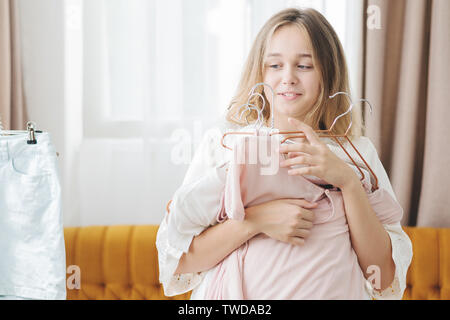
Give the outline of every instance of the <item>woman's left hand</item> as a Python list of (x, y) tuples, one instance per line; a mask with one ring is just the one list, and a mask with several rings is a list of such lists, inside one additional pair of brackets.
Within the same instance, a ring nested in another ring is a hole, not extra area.
[(293, 144), (287, 144), (280, 146), (280, 153), (288, 154), (288, 159), (280, 163), (280, 167), (287, 167), (297, 165), (308, 165), (300, 168), (293, 168), (288, 171), (290, 175), (310, 175), (315, 176), (342, 190), (356, 179), (359, 180), (355, 172), (341, 159), (330, 150), (326, 144), (322, 142), (314, 130), (306, 124), (293, 118), (289, 118), (289, 122), (293, 125), (300, 131), (304, 132), (306, 138), (304, 142)]

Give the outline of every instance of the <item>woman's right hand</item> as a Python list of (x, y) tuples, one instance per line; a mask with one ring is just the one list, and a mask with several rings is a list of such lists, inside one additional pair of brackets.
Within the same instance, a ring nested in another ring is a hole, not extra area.
[(317, 203), (312, 203), (302, 199), (280, 199), (266, 202), (246, 209), (246, 219), (258, 233), (263, 233), (272, 238), (281, 241), (295, 245), (303, 245), (310, 232), (313, 225), (314, 215), (313, 210), (308, 210), (317, 207)]

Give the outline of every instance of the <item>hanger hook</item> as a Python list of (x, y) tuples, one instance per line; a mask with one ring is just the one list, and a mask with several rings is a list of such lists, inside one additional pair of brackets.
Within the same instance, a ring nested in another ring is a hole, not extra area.
[[(354, 104), (352, 101), (351, 97), (348, 93), (344, 92), (338, 92), (329, 97), (331, 99), (335, 97), (335, 96), (339, 94), (343, 94), (347, 95), (351, 103), (347, 111), (340, 115), (336, 117), (331, 126), (329, 130), (332, 130), (337, 120), (343, 116), (350, 112), (350, 123), (347, 129), (345, 134), (347, 135), (347, 134), (350, 129), (352, 125), (352, 109), (354, 105)], [(370, 102), (366, 99), (361, 98), (361, 99), (358, 100), (358, 102), (366, 102), (369, 106), (371, 115), (373, 111), (373, 108)]]
[(335, 118), (330, 128), (329, 127), (330, 132), (333, 128), (338, 119), (344, 116), (350, 112), (350, 123), (346, 131), (346, 135), (350, 129), (352, 125), (352, 115), (351, 111), (353, 107), (353, 105), (351, 97), (347, 92), (338, 92), (329, 97), (330, 99), (334, 98), (337, 95), (342, 94), (347, 95), (350, 101), (350, 105), (348, 109), (343, 113)]
[(373, 109), (372, 105), (369, 100), (365, 99), (360, 99), (357, 101), (365, 102), (369, 105), (370, 113), (371, 114), (373, 113)]
[(36, 126), (36, 123), (32, 121), (28, 121), (26, 127), (27, 125), (27, 130), (31, 130), (32, 129), (34, 130)]
[(256, 84), (251, 88), (250, 95), (251, 97), (254, 93), (254, 90), (259, 86), (265, 86), (269, 88), (272, 93), (271, 105), (269, 110), (271, 115), (271, 129), (274, 129), (274, 103), (275, 93), (272, 87), (269, 85), (263, 82), (261, 82)]
[[(249, 111), (253, 110), (257, 112), (258, 118), (257, 122), (261, 122), (260, 120), (261, 114), (260, 110), (253, 104), (249, 103), (246, 103), (238, 108), (238, 112), (237, 113), (240, 113), (239, 121), (241, 121), (243, 115), (245, 111)], [(249, 114), (245, 117), (247, 125), (249, 125), (248, 118)], [(246, 107), (246, 109), (241, 112), (239, 112), (243, 107)]]

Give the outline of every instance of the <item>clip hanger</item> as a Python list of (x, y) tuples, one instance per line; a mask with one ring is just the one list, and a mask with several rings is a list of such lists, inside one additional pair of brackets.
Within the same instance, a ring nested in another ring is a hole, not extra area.
[(27, 134), (27, 144), (37, 144), (36, 133), (42, 133), (42, 131), (40, 130), (35, 130), (36, 125), (35, 122), (29, 121), (27, 123), (27, 129), (25, 130), (4, 130), (1, 121), (0, 122), (0, 135), (8, 136), (19, 135)]
[(37, 142), (35, 135), (35, 123), (30, 121), (28, 122), (27, 123), (27, 127), (28, 137), (27, 144), (36, 144)]

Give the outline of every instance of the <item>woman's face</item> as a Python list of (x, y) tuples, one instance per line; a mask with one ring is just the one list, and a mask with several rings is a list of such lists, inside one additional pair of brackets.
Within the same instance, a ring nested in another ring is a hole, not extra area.
[[(274, 116), (277, 123), (282, 123), (286, 121), (289, 116), (301, 120), (309, 112), (316, 101), (320, 93), (320, 76), (318, 68), (313, 64), (312, 51), (308, 40), (296, 25), (287, 25), (278, 29), (273, 35), (268, 44), (266, 57), (264, 63), (264, 82), (270, 85), (274, 90), (276, 95), (274, 101), (275, 105)], [(270, 102), (272, 95), (268, 88), (264, 90)]]

